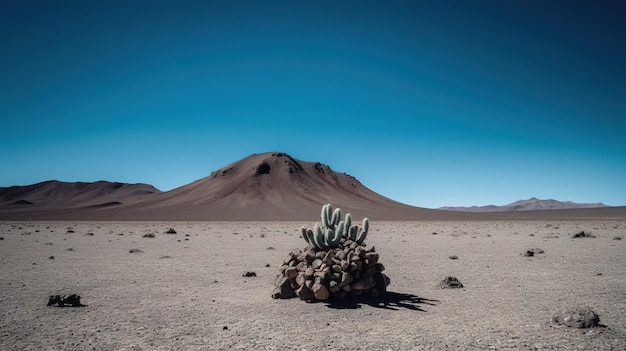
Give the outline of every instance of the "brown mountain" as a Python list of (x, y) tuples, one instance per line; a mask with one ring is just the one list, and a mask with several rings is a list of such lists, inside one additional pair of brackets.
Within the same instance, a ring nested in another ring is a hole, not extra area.
[(209, 176), (170, 191), (162, 192), (149, 185), (104, 182), (86, 183), (65, 183), (53, 181), (22, 187), (0, 188), (0, 219), (65, 220), (317, 220), (322, 204), (331, 203), (352, 214), (356, 220), (366, 216), (373, 220), (448, 220), (463, 219), (468, 220), (570, 218), (626, 218), (626, 207), (569, 210), (474, 213), (428, 209), (411, 206), (392, 200), (374, 192), (349, 175), (333, 171), (329, 166), (316, 162), (303, 162), (279, 151), (252, 155), (213, 172)]
[(148, 184), (133, 184), (103, 181), (91, 182), (62, 182), (53, 180), (25, 186), (0, 187), (0, 219), (61, 219), (68, 218), (67, 214), (88, 212), (92, 209), (114, 207), (139, 201), (161, 191)]
[(211, 175), (179, 188), (152, 196), (143, 201), (113, 209), (103, 209), (92, 212), (99, 217), (106, 218), (149, 220), (157, 219), (186, 220), (311, 220), (318, 218), (322, 204), (331, 203), (359, 218), (366, 216), (373, 219), (411, 219), (448, 217), (459, 217), (442, 211), (419, 208), (400, 203), (379, 195), (363, 185), (355, 178), (344, 173), (335, 172), (328, 166), (320, 163), (300, 161), (284, 153), (272, 152), (252, 155), (211, 173)]

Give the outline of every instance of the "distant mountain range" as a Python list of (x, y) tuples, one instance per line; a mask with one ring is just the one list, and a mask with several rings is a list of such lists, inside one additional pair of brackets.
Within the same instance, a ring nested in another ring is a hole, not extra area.
[(551, 199), (543, 200), (534, 197), (526, 200), (521, 200), (502, 206), (491, 205), (483, 206), (459, 207), (441, 207), (438, 209), (442, 210), (468, 212), (494, 212), (517, 211), (557, 210), (570, 209), (595, 208), (610, 207), (601, 203), (576, 203), (569, 201), (563, 202)]
[[(429, 209), (412, 206), (395, 201), (376, 193), (348, 174), (337, 172), (322, 163), (301, 161), (281, 152), (268, 152), (249, 156), (215, 171), (208, 176), (170, 191), (163, 192), (147, 184), (132, 184), (102, 181), (90, 183), (50, 181), (24, 186), (0, 187), (0, 220), (187, 220), (191, 221), (202, 220), (210, 221), (231, 220), (319, 220), (319, 212), (323, 204), (330, 203), (352, 214), (356, 220), (367, 216), (371, 220), (470, 220), (475, 219), (544, 218), (544, 213), (565, 218), (626, 218), (626, 207), (582, 209), (572, 207), (596, 207), (602, 204), (583, 205), (531, 199), (501, 207), (477, 208), (461, 208)], [(569, 210), (555, 211), (529, 211), (555, 208)]]

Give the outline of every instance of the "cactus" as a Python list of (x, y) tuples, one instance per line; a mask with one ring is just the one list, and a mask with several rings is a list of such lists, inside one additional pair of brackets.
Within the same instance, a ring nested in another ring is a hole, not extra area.
[(342, 238), (345, 238), (357, 242), (360, 246), (367, 235), (369, 226), (369, 222), (366, 217), (363, 221), (363, 226), (352, 225), (352, 219), (351, 214), (347, 213), (344, 221), (341, 220), (342, 212), (340, 208), (334, 209), (331, 204), (327, 204), (322, 207), (320, 216), (321, 218), (321, 224), (317, 222), (312, 230), (302, 227), (302, 236), (306, 242), (321, 250), (327, 250), (338, 246)]
[(355, 242), (360, 245), (362, 244), (366, 237), (368, 233), (369, 227), (369, 222), (368, 218), (364, 218), (363, 221), (363, 225), (362, 227), (358, 229), (358, 231)]

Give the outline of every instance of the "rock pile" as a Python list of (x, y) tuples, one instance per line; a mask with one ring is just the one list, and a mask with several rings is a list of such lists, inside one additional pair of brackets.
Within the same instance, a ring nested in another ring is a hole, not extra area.
[(309, 245), (303, 250), (296, 252), (291, 252), (280, 267), (280, 272), (276, 278), (276, 287), (271, 296), (276, 299), (286, 299), (296, 297), (309, 301), (322, 301), (330, 298), (343, 299), (353, 296), (364, 295), (372, 297), (377, 297), (383, 295), (391, 280), (382, 273), (384, 266), (378, 262), (379, 256), (374, 247), (366, 248), (364, 244), (360, 244), (347, 238), (342, 238), (337, 247), (325, 250)]

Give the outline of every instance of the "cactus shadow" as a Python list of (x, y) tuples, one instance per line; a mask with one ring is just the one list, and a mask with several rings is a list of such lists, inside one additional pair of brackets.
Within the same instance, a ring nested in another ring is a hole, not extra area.
[(379, 297), (358, 297), (351, 299), (346, 299), (342, 300), (336, 299), (327, 300), (325, 303), (328, 308), (339, 309), (357, 309), (362, 308), (363, 305), (367, 305), (376, 308), (391, 310), (396, 310), (405, 309), (422, 312), (428, 312), (421, 307), (424, 306), (435, 306), (440, 302), (437, 300), (420, 297), (416, 295), (404, 293), (386, 292), (385, 294)]

